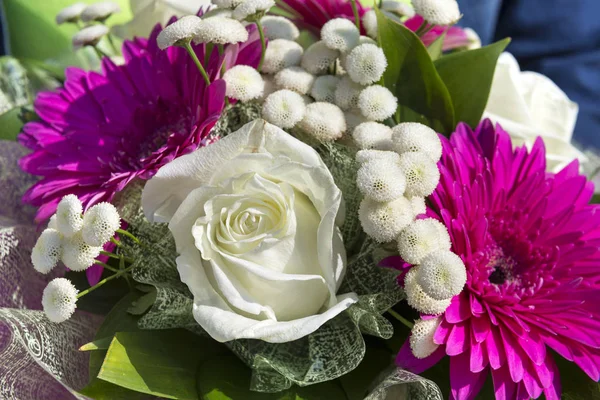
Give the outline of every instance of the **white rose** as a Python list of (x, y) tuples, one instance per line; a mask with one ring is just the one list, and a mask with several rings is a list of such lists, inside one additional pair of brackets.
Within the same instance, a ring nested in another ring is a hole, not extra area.
[(311, 333), (358, 300), (355, 294), (336, 295), (345, 271), (346, 255), (338, 225), (344, 218), (340, 210), (342, 196), (329, 171), (314, 149), (273, 125), (258, 119), (215, 143), (167, 164), (147, 183), (141, 198), (145, 214), (152, 221), (169, 223), (180, 255), (177, 260), (179, 274), (194, 296), (193, 314), (197, 322), (215, 339), (221, 342), (243, 338), (259, 339), (276, 343), (292, 341)]
[(503, 53), (499, 59), (494, 77), (490, 95), (484, 116), (501, 125), (512, 136), (514, 145), (526, 144), (530, 148), (538, 136), (542, 137), (545, 143), (547, 158), (547, 170), (556, 172), (576, 158), (586, 162), (586, 157), (571, 144), (572, 137), (578, 113), (578, 105), (570, 100), (564, 92), (547, 77), (535, 72), (521, 72), (517, 60), (509, 53)]

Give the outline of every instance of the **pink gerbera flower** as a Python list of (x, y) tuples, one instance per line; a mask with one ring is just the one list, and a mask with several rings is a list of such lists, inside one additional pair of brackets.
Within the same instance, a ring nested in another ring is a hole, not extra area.
[(26, 124), (19, 138), (20, 143), (34, 151), (20, 160), (20, 167), (26, 172), (43, 177), (24, 194), (24, 201), (39, 207), (36, 220), (45, 220), (53, 214), (60, 199), (67, 194), (76, 194), (87, 208), (95, 203), (109, 200), (136, 178), (149, 179), (164, 164), (205, 144), (211, 129), (221, 115), (225, 98), (225, 82), (219, 78), (222, 63), (228, 68), (236, 64), (258, 66), (261, 45), (255, 27), (249, 27), (250, 37), (246, 43), (226, 46), (222, 57), (216, 50), (208, 54), (205, 45), (193, 46), (198, 58), (204, 62), (212, 83), (207, 86), (195, 64), (183, 48), (173, 47), (163, 51), (158, 48), (156, 39), (162, 28), (158, 24), (148, 39), (137, 38), (122, 45), (125, 65), (119, 66), (107, 58), (103, 59), (101, 73), (73, 68), (67, 68), (65, 86), (57, 91), (40, 93), (35, 102), (35, 110), (40, 120)]
[(593, 185), (580, 175), (578, 161), (574, 162), (557, 174), (546, 173), (544, 142), (538, 138), (530, 152), (524, 146), (513, 150), (509, 134), (485, 120), (474, 132), (463, 123), (448, 140), (443, 138), (443, 156), (440, 162), (441, 182), (430, 199), (429, 216), (441, 220), (450, 232), (454, 252), (461, 256), (466, 265), (468, 277), (464, 291), (453, 299), (434, 335), (434, 341), (441, 347), (427, 359), (415, 359), (406, 342), (396, 360), (399, 365), (420, 373), (446, 355), (450, 357), (451, 399), (473, 399), (491, 372), (497, 400), (538, 398), (543, 392), (548, 400), (560, 399), (560, 379), (550, 349), (579, 366), (594, 382), (600, 379), (600, 206), (588, 204), (593, 193)]

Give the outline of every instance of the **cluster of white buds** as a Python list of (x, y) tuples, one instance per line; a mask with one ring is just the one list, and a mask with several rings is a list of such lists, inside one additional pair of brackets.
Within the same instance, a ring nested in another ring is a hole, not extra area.
[(455, 24), (461, 17), (459, 6), (456, 0), (411, 0), (416, 13), (422, 16), (427, 23), (435, 25), (446, 26)]
[[(100, 2), (89, 5), (82, 3), (76, 3), (64, 8), (56, 15), (55, 19), (57, 24), (72, 23), (81, 28), (72, 38), (72, 43), (75, 50), (85, 46), (96, 46), (103, 37), (109, 34), (109, 28), (102, 24), (112, 15), (121, 11), (119, 5), (109, 1), (104, 2)], [(82, 22), (88, 25), (83, 27)]]
[(266, 12), (275, 5), (275, 0), (212, 0), (211, 2), (220, 9), (227, 9), (232, 11), (232, 17), (240, 21), (255, 22), (263, 18)]
[(68, 269), (75, 271), (81, 271), (85, 270), (95, 263), (103, 248), (103, 245), (111, 239), (120, 226), (120, 217), (115, 207), (108, 203), (100, 203), (87, 210), (84, 215), (82, 204), (75, 195), (67, 195), (59, 202), (56, 214), (52, 216), (47, 228), (42, 232), (32, 251), (31, 260), (34, 267), (39, 273), (48, 274), (61, 260)]

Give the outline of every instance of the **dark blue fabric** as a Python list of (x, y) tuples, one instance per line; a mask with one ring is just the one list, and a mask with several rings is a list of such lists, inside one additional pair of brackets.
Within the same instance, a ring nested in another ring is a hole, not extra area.
[(575, 130), (575, 140), (583, 145), (600, 149), (600, 0), (458, 0), (464, 17), (461, 21), (461, 26), (470, 27), (479, 33), (484, 44), (506, 37), (511, 37), (512, 41), (508, 49), (518, 60), (522, 69), (539, 72), (549, 77), (566, 92), (568, 96), (580, 106), (579, 118)]

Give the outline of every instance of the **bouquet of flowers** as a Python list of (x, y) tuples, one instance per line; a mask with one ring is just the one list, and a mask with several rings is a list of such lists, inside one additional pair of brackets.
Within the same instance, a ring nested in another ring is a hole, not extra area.
[(214, 0), (211, 2), (132, 2), (134, 18), (124, 25), (108, 26), (120, 7), (110, 2), (71, 5), (56, 15), (56, 23), (77, 25), (73, 45), (88, 63), (84, 68), (3, 57), (0, 62), (0, 197), (0, 397), (8, 399), (369, 399), (462, 399), (597, 398), (600, 365), (600, 208), (592, 204), (593, 186), (582, 173), (583, 154), (569, 143), (578, 109), (552, 82), (540, 75), (522, 73), (506, 49), (509, 39), (482, 48), (475, 33), (455, 26), (462, 14), (455, 0), (378, 1), (371, 7), (353, 0)]

